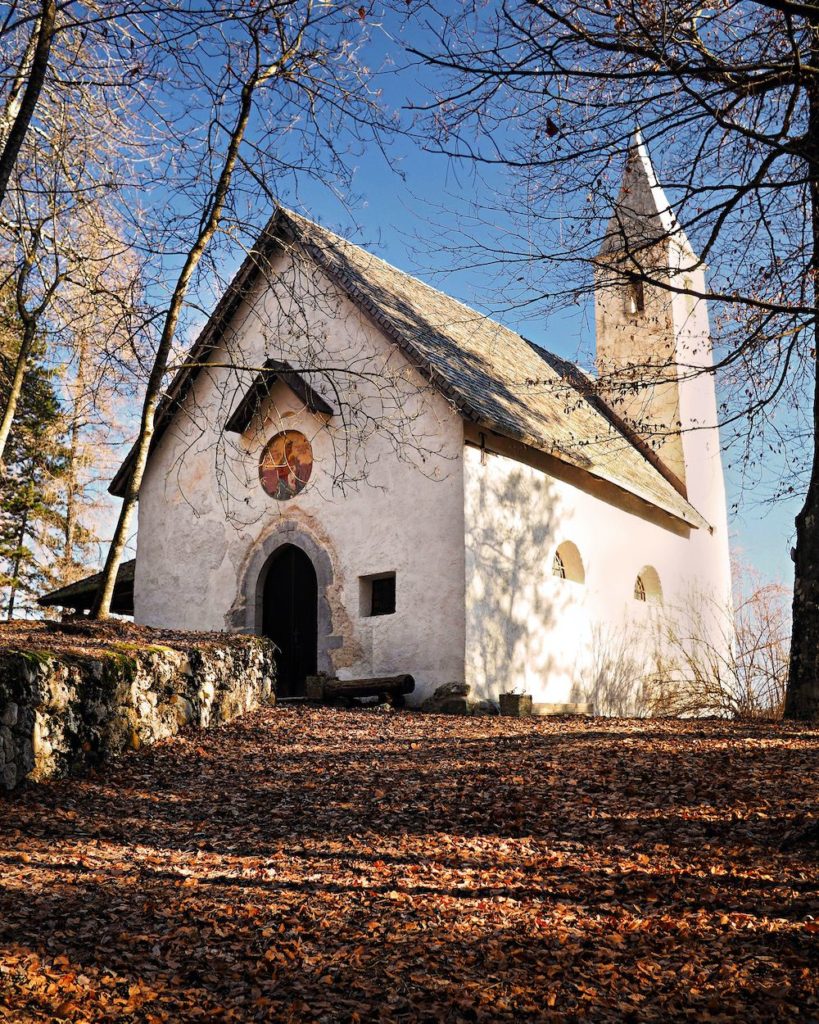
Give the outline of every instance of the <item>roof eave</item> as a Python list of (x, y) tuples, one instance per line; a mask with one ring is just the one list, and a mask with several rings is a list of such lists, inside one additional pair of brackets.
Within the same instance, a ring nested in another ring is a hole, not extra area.
[(544, 443), (542, 438), (538, 438), (523, 431), (516, 431), (507, 425), (494, 422), (483, 416), (478, 421), (481, 426), (501, 436), (516, 441), (553, 458), (594, 479), (601, 481), (622, 493), (640, 501), (649, 507), (660, 511), (676, 520), (694, 529), (711, 529), (710, 525), (693, 506), (689, 505), (690, 513), (674, 510), (666, 504), (624, 486), (605, 474), (596, 472), (569, 456), (565, 450)]
[[(103, 576), (103, 572), (97, 572), (40, 596), (36, 602), (42, 607), (65, 607), (81, 610), (88, 610), (92, 605)], [(118, 570), (114, 590), (114, 598), (112, 602), (112, 611), (119, 614), (133, 614), (133, 592), (135, 572), (135, 559), (129, 559), (121, 564)]]

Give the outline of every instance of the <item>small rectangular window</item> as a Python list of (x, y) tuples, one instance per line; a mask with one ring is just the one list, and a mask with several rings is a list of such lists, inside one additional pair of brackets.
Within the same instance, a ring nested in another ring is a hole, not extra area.
[(390, 572), (360, 578), (360, 614), (364, 617), (368, 617), (394, 614), (396, 610), (396, 572)]
[(644, 313), (645, 305), (644, 290), (643, 281), (635, 275), (629, 275), (627, 286), (627, 311), (633, 315)]

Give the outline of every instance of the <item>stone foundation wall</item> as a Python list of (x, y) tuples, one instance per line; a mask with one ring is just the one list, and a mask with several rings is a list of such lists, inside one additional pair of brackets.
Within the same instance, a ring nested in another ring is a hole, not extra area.
[(223, 646), (211, 644), (182, 650), (156, 645), (141, 647), (115, 643), (109, 650), (87, 654), (51, 654), (47, 651), (0, 651), (0, 790), (12, 790), (26, 779), (39, 781), (72, 773), (113, 754), (171, 737), (185, 726), (205, 729), (275, 700), (275, 664), (271, 645), (259, 638), (234, 636)]

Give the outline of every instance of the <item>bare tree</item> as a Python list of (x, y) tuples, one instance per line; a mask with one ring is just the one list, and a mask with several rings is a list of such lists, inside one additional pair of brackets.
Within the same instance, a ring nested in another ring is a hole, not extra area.
[[(41, 0), (35, 19), (31, 21), (19, 4), (12, 4), (4, 22), (2, 36), (13, 35), (15, 26), (23, 34), (29, 27), (30, 33), (7, 93), (5, 107), (0, 120), (0, 207), (3, 202), (10, 178), (30, 125), (46, 77), (57, 18), (57, 0)], [(4, 39), (7, 46), (10, 40)]]
[[(123, 440), (129, 431), (129, 411), (140, 384), (138, 352), (134, 352), (130, 327), (140, 306), (140, 295), (134, 295), (134, 284), (139, 281), (138, 264), (121, 255), (115, 262), (116, 276), (109, 275), (102, 294), (79, 289), (71, 298), (71, 317), (57, 352), (63, 357), (57, 368), (61, 406), (66, 427), (65, 455), (56, 486), (61, 494), (63, 505), (61, 549), (56, 561), (56, 580), (63, 586), (86, 574), (89, 562), (99, 563), (107, 505), (103, 492), (116, 467)], [(123, 315), (122, 304), (128, 304), (128, 315)]]
[(54, 365), (71, 349), (75, 326), (89, 319), (89, 307), (93, 307), (94, 338), (97, 350), (120, 346), (122, 335), (132, 334), (131, 322), (139, 311), (134, 299), (139, 272), (127, 243), (122, 239), (115, 201), (125, 182), (117, 167), (117, 118), (109, 103), (94, 90), (85, 92), (83, 111), (77, 112), (73, 97), (49, 96), (44, 102), (49, 116), (23, 149), (11, 179), (11, 187), (0, 220), (0, 250), (4, 259), (0, 282), (14, 297), (22, 333), (11, 380), (0, 410), (0, 465), (18, 406), (31, 353), (37, 339), (46, 343)]
[[(501, 240), (489, 235), (498, 210), (477, 210), (476, 222), (487, 238), (491, 264), (507, 273), (509, 305), (528, 301), (533, 286), (549, 307), (576, 301), (592, 288), (594, 268), (611, 273), (624, 284), (634, 277), (669, 295), (681, 289), (653, 259), (658, 247), (680, 238), (682, 222), (695, 245), (681, 271), (694, 273), (708, 264), (713, 268), (708, 285), (693, 296), (710, 300), (717, 321), (716, 362), (726, 398), (720, 410), (723, 424), (740, 424), (749, 463), (769, 444), (788, 466), (781, 493), (805, 486), (805, 503), (796, 520), (795, 575), (791, 664), (785, 715), (809, 718), (819, 713), (819, 411), (816, 382), (816, 352), (819, 323), (819, 6), (812, 0), (731, 0), (706, 8), (692, 2), (609, 0), (505, 0), (501, 3), (470, 1), (451, 16), (436, 14), (434, 3), (417, 5), (432, 40), (412, 52), (441, 69), (443, 81), (424, 110), (432, 130), (430, 146), (476, 168), (500, 167), (512, 172), (516, 186)], [(661, 168), (679, 220), (662, 219), (638, 242), (609, 217), (632, 132), (638, 123)], [(604, 236), (619, 243), (620, 257), (614, 262), (605, 256)], [(631, 369), (657, 381), (664, 369), (648, 365)]]

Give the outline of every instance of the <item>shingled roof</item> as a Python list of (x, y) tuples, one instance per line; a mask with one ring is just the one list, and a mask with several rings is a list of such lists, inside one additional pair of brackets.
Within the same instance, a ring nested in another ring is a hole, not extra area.
[[(218, 334), (254, 281), (262, 259), (282, 244), (295, 245), (314, 259), (348, 296), (399, 345), (413, 364), (454, 403), (464, 416), (479, 425), (547, 453), (641, 499), (694, 527), (708, 525), (672, 482), (667, 469), (593, 392), (590, 380), (572, 364), (541, 349), (518, 334), (298, 214), (280, 207), (231, 283), (190, 354), (197, 365), (218, 340)], [(155, 438), (158, 442), (197, 371), (196, 367), (179, 371), (158, 411)], [(132, 458), (130, 454), (109, 488), (114, 493), (122, 493)]]
[[(38, 604), (45, 607), (51, 606), (70, 607), (78, 611), (91, 609), (103, 579), (103, 572), (97, 572), (39, 597)], [(134, 615), (134, 594), (135, 558), (121, 563), (118, 570), (111, 607), (111, 611), (117, 614)]]

